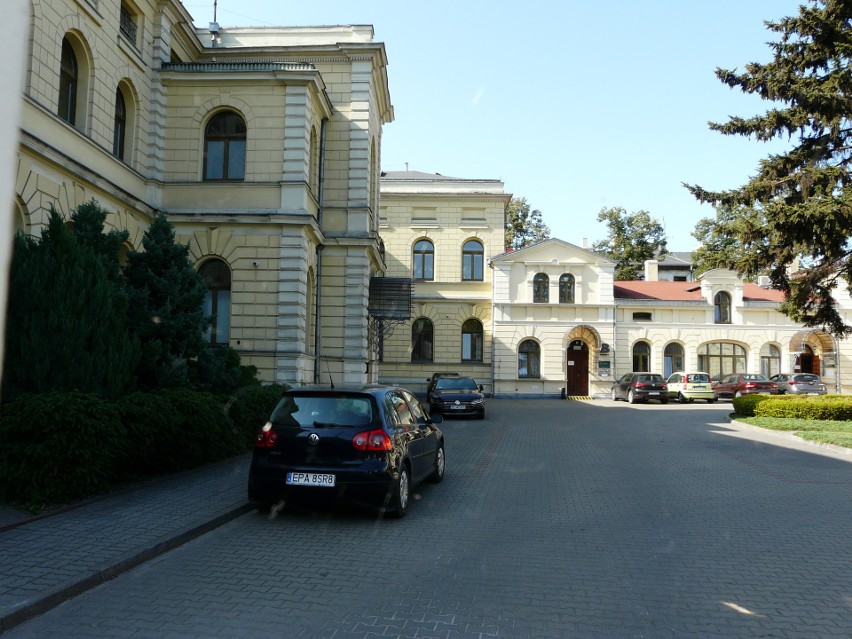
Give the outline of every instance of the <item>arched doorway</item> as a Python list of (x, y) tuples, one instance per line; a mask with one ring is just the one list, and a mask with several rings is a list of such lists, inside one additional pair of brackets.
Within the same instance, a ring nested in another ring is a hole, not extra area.
[(589, 392), (589, 349), (587, 344), (583, 340), (575, 339), (568, 345), (566, 353), (566, 396), (587, 396)]

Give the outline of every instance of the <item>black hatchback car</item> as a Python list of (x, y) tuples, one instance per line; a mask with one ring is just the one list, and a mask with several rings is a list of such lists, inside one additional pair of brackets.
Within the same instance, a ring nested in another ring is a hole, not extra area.
[(668, 386), (666, 380), (659, 374), (643, 372), (632, 372), (624, 375), (612, 384), (611, 397), (613, 401), (624, 399), (630, 403), (645, 402), (652, 399), (664, 404), (668, 402)]
[(483, 387), (471, 378), (458, 376), (459, 377), (444, 377), (438, 378), (433, 386), (429, 402), (430, 410), (432, 414), (470, 415), (482, 420), (485, 416), (485, 407)]
[(371, 504), (397, 517), (407, 514), (412, 487), (425, 480), (441, 482), (445, 471), (444, 435), (438, 427), (442, 420), (440, 416), (430, 417), (412, 393), (399, 387), (366, 386), (357, 388), (301, 387), (285, 391), (270, 418), (257, 434), (249, 474), (248, 491), (249, 501), (261, 510), (268, 510), (282, 502), (293, 501), (316, 502), (339, 498)]

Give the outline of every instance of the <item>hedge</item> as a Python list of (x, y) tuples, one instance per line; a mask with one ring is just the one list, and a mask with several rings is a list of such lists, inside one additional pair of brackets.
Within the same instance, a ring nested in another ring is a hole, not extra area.
[(769, 397), (755, 408), (753, 414), (762, 417), (788, 418), (812, 420), (847, 421), (852, 420), (852, 397), (837, 395), (807, 396), (794, 396), (788, 395), (780, 397)]
[(286, 386), (253, 386), (245, 388), (229, 398), (208, 393), (179, 389), (125, 395), (113, 402), (94, 394), (75, 392), (55, 392), (20, 396), (4, 404), (0, 417), (0, 498), (35, 511), (107, 492), (121, 482), (188, 469), (243, 453), (250, 449), (257, 430), (268, 418)]
[(126, 433), (116, 406), (96, 394), (57, 391), (47, 393), (22, 395), (4, 405), (0, 424), (0, 483), (3, 499), (37, 509), (45, 505), (77, 500), (107, 490), (117, 478), (116, 463), (123, 455)]
[(756, 394), (749, 394), (736, 397), (732, 401), (735, 414), (749, 417), (755, 415), (755, 410), (757, 405), (772, 397), (768, 395)]

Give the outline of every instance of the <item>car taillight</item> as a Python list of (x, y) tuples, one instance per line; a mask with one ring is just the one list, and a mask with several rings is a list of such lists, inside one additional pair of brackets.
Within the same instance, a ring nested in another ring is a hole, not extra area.
[(393, 450), (393, 445), (389, 437), (384, 431), (380, 430), (364, 431), (357, 434), (352, 438), (352, 443), (355, 448), (362, 451), (388, 451)]
[(645, 383), (643, 382), (636, 382), (635, 385), (636, 388), (640, 388), (645, 386)]
[(790, 380), (788, 383), (791, 385), (796, 385), (804, 382), (801, 382), (797, 380)]
[(278, 439), (278, 435), (272, 428), (271, 422), (266, 422), (263, 427), (259, 429), (256, 437), (254, 446), (258, 448), (270, 448), (274, 447)]

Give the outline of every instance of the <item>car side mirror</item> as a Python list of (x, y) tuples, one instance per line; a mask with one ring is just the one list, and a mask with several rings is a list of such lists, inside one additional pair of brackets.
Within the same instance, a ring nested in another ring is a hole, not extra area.
[(480, 383), (479, 387), (478, 387), (480, 392), (483, 392), (484, 390), (483, 384), (482, 386)]

